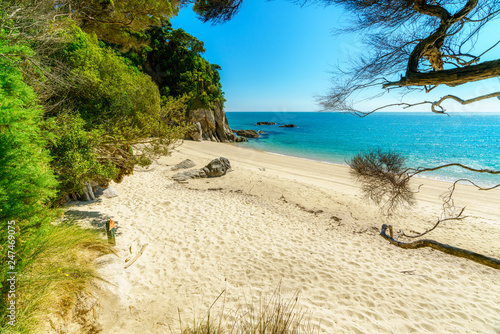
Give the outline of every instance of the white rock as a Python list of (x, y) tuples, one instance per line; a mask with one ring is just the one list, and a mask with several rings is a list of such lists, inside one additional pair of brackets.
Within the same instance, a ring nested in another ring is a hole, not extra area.
[(116, 191), (115, 189), (110, 186), (103, 191), (103, 196), (107, 198), (110, 198), (115, 197), (119, 195)]

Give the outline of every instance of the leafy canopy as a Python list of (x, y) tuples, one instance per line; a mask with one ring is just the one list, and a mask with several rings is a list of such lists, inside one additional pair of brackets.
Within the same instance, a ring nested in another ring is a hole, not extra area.
[(126, 55), (136, 61), (155, 81), (159, 87), (162, 96), (171, 96), (177, 98), (184, 96), (189, 96), (188, 109), (205, 108), (210, 109), (215, 104), (223, 105), (225, 101), (220, 81), (220, 66), (210, 63), (201, 56), (205, 52), (204, 43), (181, 29), (173, 29), (169, 23), (165, 23), (162, 27), (151, 28), (148, 32), (150, 44), (139, 52), (130, 52)]

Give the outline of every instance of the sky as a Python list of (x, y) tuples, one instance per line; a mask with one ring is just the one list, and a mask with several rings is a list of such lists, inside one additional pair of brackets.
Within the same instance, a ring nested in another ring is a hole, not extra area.
[[(362, 36), (353, 33), (335, 34), (338, 28), (346, 27), (347, 14), (337, 7), (325, 7), (316, 5), (300, 6), (285, 0), (246, 0), (240, 10), (230, 22), (216, 26), (200, 21), (190, 7), (181, 9), (179, 15), (171, 20), (173, 27), (182, 29), (204, 42), (206, 50), (204, 57), (210, 62), (221, 66), (221, 82), (226, 100), (225, 111), (316, 111), (320, 109), (315, 98), (327, 93), (332, 82), (336, 80), (331, 73), (335, 66), (346, 64), (350, 58), (363, 51)], [(453, 94), (468, 98), (500, 90), (500, 79), (492, 79), (466, 85), (457, 88), (439, 87), (428, 94), (421, 92), (403, 96), (399, 93), (392, 93), (388, 96), (362, 102), (357, 106), (365, 112), (385, 104), (403, 101), (418, 102), (425, 100), (434, 101), (447, 94)], [(448, 111), (500, 111), (500, 99), (489, 100), (464, 106), (451, 101), (444, 104)], [(497, 31), (500, 27), (498, 21), (491, 33), (484, 36), (498, 36)], [(490, 55), (500, 59), (500, 46)], [(411, 111), (428, 111), (428, 107), (420, 107)], [(403, 109), (395, 107), (386, 111), (399, 111)]]

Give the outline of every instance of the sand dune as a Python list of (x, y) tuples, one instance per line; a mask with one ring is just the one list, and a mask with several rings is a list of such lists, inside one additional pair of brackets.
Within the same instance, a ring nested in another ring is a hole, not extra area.
[[(279, 285), (284, 298), (290, 298), (298, 291), (300, 305), (311, 317), (321, 333), (498, 333), (500, 329), (500, 272), (465, 259), (457, 258), (429, 249), (403, 250), (390, 245), (378, 235), (382, 223), (390, 222), (398, 229), (421, 231), (431, 226), (441, 212), (440, 195), (449, 187), (448, 183), (419, 179), (423, 184), (417, 207), (388, 218), (364, 199), (346, 167), (248, 150), (233, 145), (207, 142), (186, 142), (169, 157), (164, 157), (147, 169), (139, 169), (120, 184), (114, 185), (120, 196), (69, 208), (74, 212), (81, 213), (88, 222), (100, 223), (110, 218), (117, 222), (117, 257), (101, 258), (101, 273), (112, 283), (103, 293), (101, 321), (104, 333), (177, 333), (181, 322), (188, 325), (195, 317), (202, 317), (219, 294), (226, 289), (226, 310), (235, 309), (262, 296), (269, 296)], [(449, 221), (430, 234), (430, 238), (500, 259), (500, 191), (481, 192), (462, 186), (456, 198), (457, 205), (467, 204), (470, 217), (461, 221)], [(173, 183), (171, 166), (187, 158), (194, 160), (199, 168), (220, 155), (229, 158), (234, 170), (221, 178), (192, 180), (185, 184)], [(130, 245), (134, 254), (147, 242), (147, 247), (143, 255), (128, 268), (124, 268)]]

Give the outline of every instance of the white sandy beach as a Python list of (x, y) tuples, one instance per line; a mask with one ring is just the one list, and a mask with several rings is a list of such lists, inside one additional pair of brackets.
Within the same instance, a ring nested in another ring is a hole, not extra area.
[[(422, 184), (416, 207), (387, 218), (363, 197), (358, 186), (349, 174), (347, 167), (249, 150), (230, 144), (207, 142), (185, 142), (169, 156), (161, 158), (148, 169), (138, 169), (121, 183), (112, 185), (120, 195), (70, 207), (69, 212), (95, 225), (103, 225), (110, 217), (117, 225), (117, 256), (107, 256), (100, 259), (100, 272), (110, 283), (102, 294), (100, 319), (104, 333), (179, 333), (180, 322), (184, 325), (190, 324), (194, 317), (201, 318), (224, 289), (226, 313), (262, 296), (270, 296), (279, 285), (284, 298), (290, 298), (298, 291), (300, 307), (309, 314), (321, 333), (500, 333), (500, 271), (430, 249), (404, 250), (391, 245), (379, 235), (381, 224), (390, 223), (397, 229), (422, 232), (433, 225), (442, 211), (440, 195), (448, 189), (450, 183), (421, 179), (415, 185)], [(454, 196), (457, 208), (467, 205), (465, 220), (448, 221), (427, 236), (427, 238), (500, 259), (500, 190), (482, 192), (463, 185)], [(221, 178), (191, 180), (181, 184), (172, 181), (171, 167), (187, 158), (196, 162), (198, 168), (221, 156), (230, 160), (233, 170)], [(147, 243), (146, 250), (136, 262), (124, 269), (131, 245), (134, 255)]]

